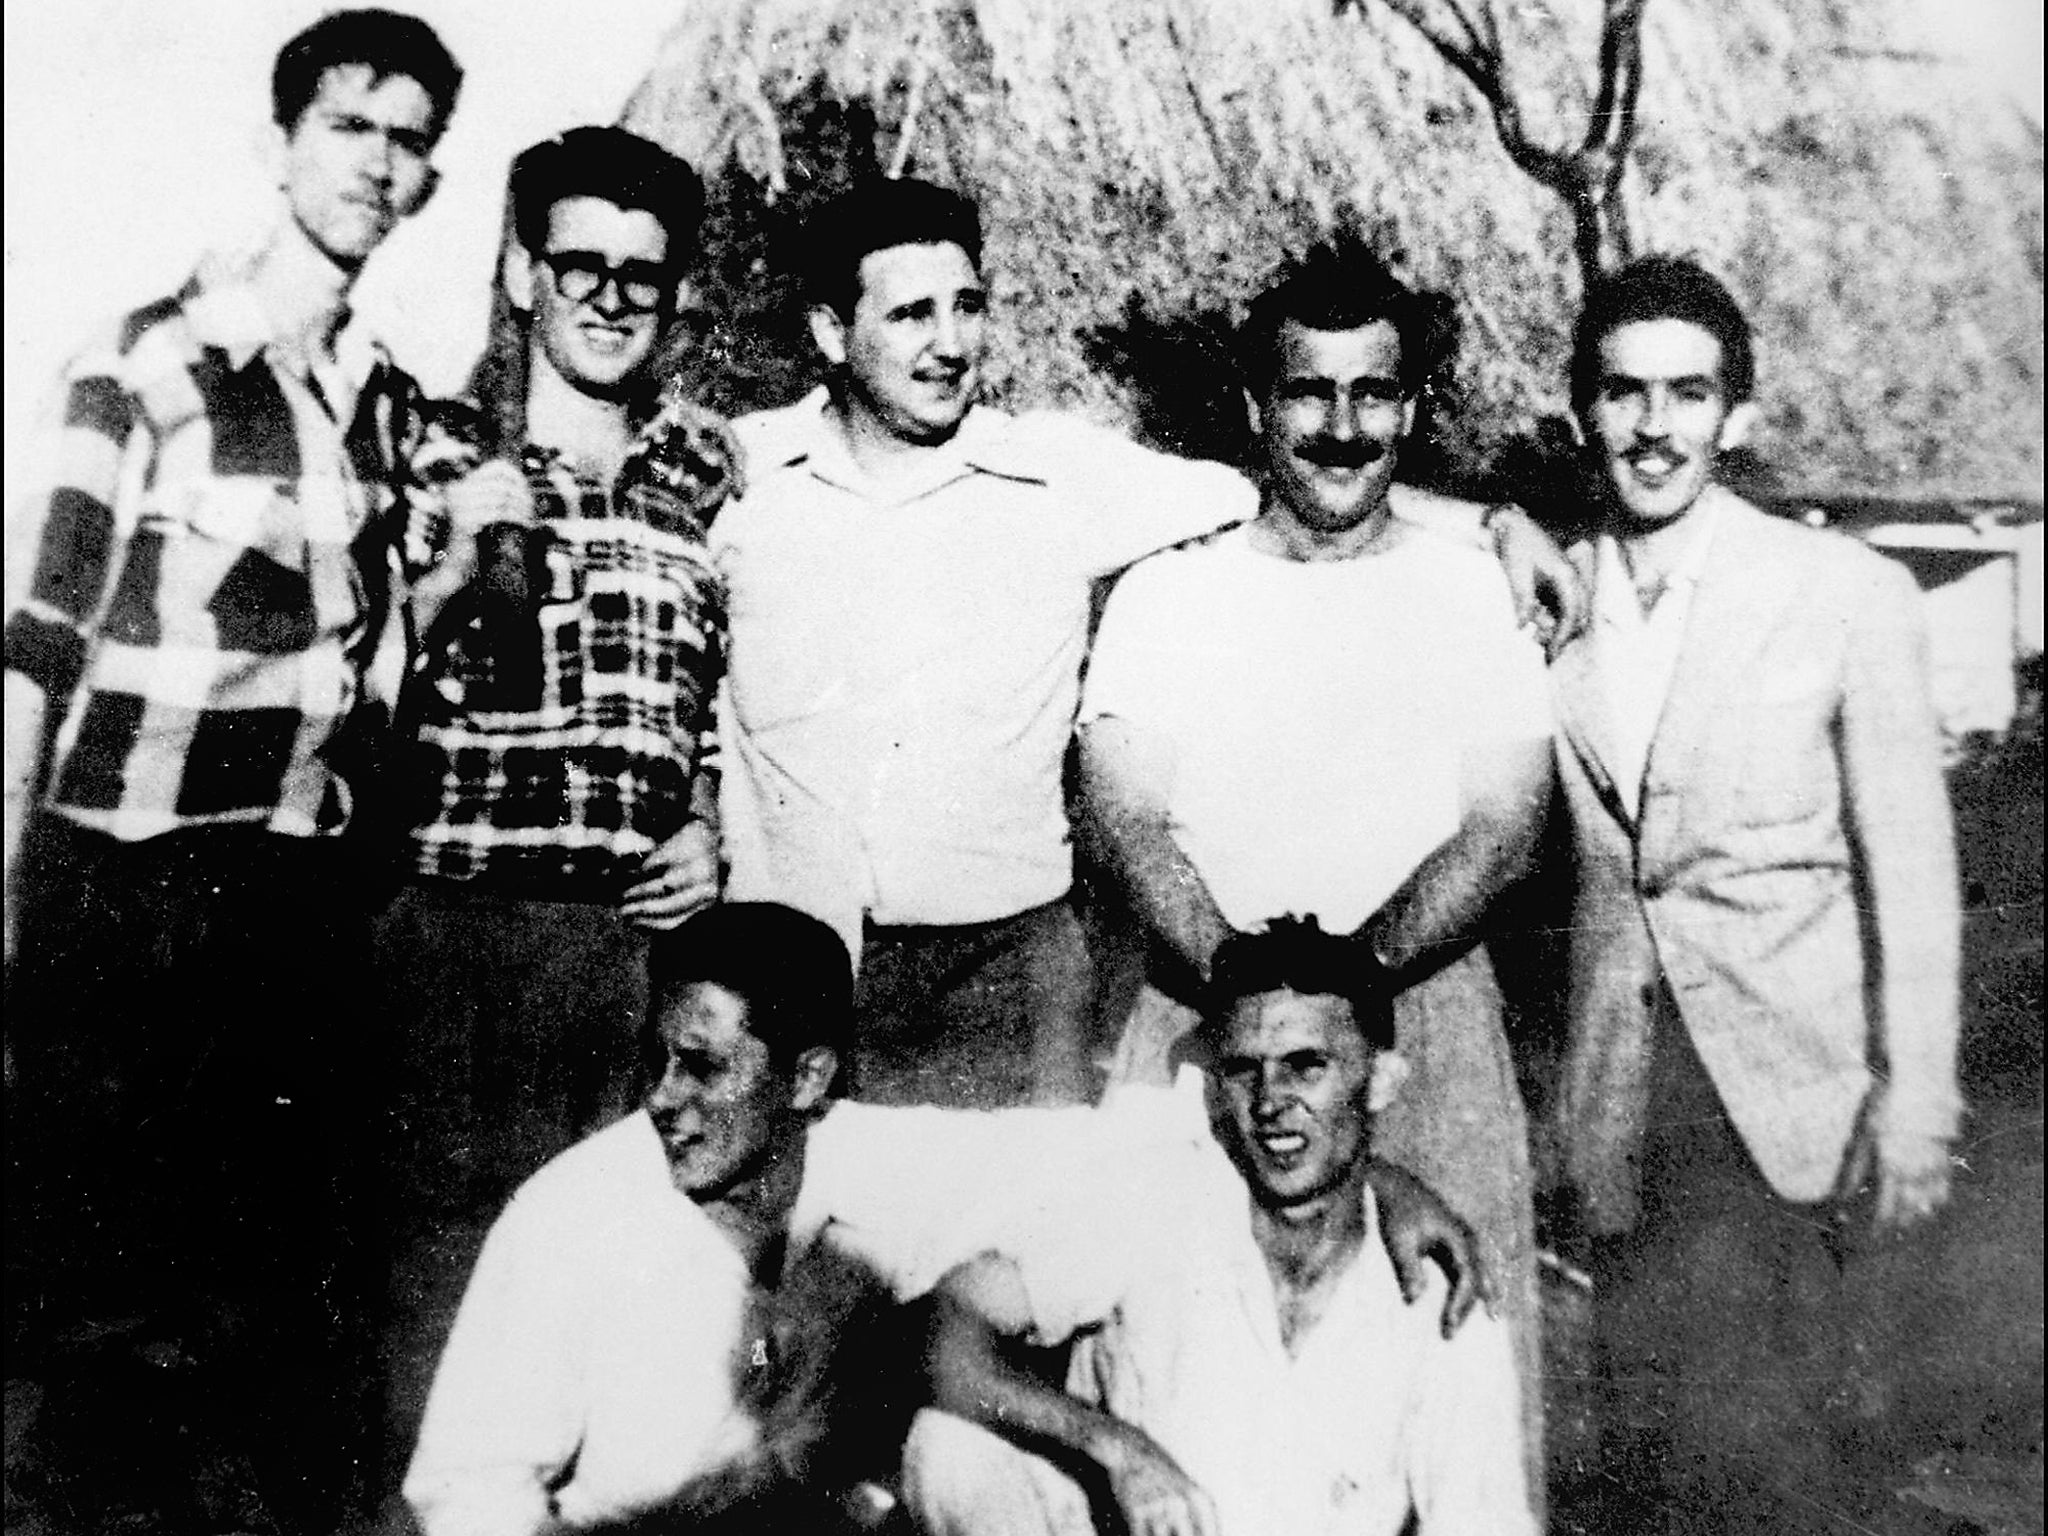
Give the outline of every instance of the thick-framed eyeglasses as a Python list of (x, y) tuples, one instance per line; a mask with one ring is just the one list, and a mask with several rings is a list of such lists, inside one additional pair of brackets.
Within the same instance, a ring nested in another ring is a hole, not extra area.
[(586, 251), (561, 251), (545, 253), (540, 260), (548, 267), (557, 293), (568, 302), (579, 303), (595, 299), (609, 283), (616, 288), (621, 309), (643, 313), (658, 309), (674, 278), (661, 263), (632, 259), (613, 265), (598, 253)]

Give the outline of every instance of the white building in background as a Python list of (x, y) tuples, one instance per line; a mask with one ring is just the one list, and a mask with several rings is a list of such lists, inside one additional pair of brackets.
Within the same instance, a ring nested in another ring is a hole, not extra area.
[(2019, 701), (2016, 667), (2043, 652), (2043, 502), (2039, 490), (2027, 495), (1855, 492), (1805, 496), (1790, 491), (1770, 498), (1776, 506), (1815, 526), (1832, 527), (1857, 536), (1907, 565), (1918, 580), (1927, 606), (1934, 694), (1944, 731), (1952, 743), (1973, 732), (2003, 732), (2013, 724)]

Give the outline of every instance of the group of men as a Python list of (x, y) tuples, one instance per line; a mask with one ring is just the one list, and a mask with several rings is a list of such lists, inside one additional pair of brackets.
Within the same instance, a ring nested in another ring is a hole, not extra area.
[[(664, 380), (703, 205), (691, 168), (622, 129), (575, 128), (514, 162), (503, 274), (515, 328), (474, 409), (432, 403), (349, 321), (347, 290), (383, 235), (422, 203), (462, 73), (422, 22), (372, 9), (335, 13), (285, 46), (272, 89), (284, 214), (270, 246), (127, 318), (67, 379), (61, 479), (31, 513), (29, 579), (5, 626), (10, 1054), (37, 1295), (31, 1321), (52, 1362), (110, 1332), (199, 1381), (245, 1489), (196, 1488), (178, 1529), (321, 1529), (345, 1503), (371, 1296), (363, 1124), (394, 1069), (423, 1084), (397, 1175), (513, 1198), (484, 1246), (431, 1396), (406, 1494), (434, 1536), (648, 1522), (908, 1520), (930, 1531), (1386, 1532), (1534, 1531), (1545, 1502), (1529, 1135), (1485, 941), (1489, 909), (1532, 863), (1558, 779), (1574, 833), (1571, 1001), (1556, 1128), (1611, 1357), (1614, 1462), (1734, 1529), (1788, 1529), (1870, 1497), (1869, 1469), (1817, 1408), (1844, 1347), (1845, 1224), (1907, 1228), (1942, 1206), (1959, 1116), (1954, 852), (1910, 580), (1876, 555), (1757, 513), (1713, 477), (1754, 413), (1750, 331), (1725, 288), (1690, 261), (1650, 257), (1591, 283), (1573, 341), (1572, 402), (1589, 464), (1583, 519), (1562, 557), (1525, 516), (1397, 487), (1398, 454), (1440, 355), (1439, 305), (1343, 241), (1294, 262), (1252, 303), (1242, 353), (1258, 483), (1055, 414), (1009, 416), (979, 401), (988, 297), (973, 203), (912, 179), (861, 183), (806, 229), (810, 329), (830, 378), (812, 397), (723, 427)], [(838, 1455), (855, 1381), (843, 1344), (866, 1300), (931, 1309), (923, 1399), (892, 1495), (847, 1492), (893, 1470)], [(1146, 935), (1147, 983), (1097, 1063), (1070, 804)], [(1443, 1334), (1417, 1251), (1434, 1243), (1492, 1275), (1501, 1308)], [(1548, 656), (1526, 630), (1543, 594), (1562, 610)], [(377, 976), (384, 1004), (341, 1003), (335, 977)], [(1125, 568), (1092, 638), (1094, 586)]]

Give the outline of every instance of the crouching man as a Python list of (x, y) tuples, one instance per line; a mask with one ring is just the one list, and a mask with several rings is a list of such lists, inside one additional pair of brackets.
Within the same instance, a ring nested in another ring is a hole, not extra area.
[[(831, 1530), (851, 1517), (840, 1493), (868, 1469), (861, 1457), (887, 1435), (867, 1359), (887, 1300), (920, 1297), (954, 1266), (991, 1247), (1020, 1210), (1050, 1212), (1071, 1196), (1081, 1169), (1139, 1153), (1144, 1120), (1083, 1107), (974, 1112), (832, 1103), (828, 1096), (851, 1021), (851, 969), (844, 947), (826, 924), (774, 904), (731, 903), (706, 909), (650, 944), (650, 1084), (640, 1109), (558, 1155), (518, 1191), (488, 1235), (441, 1361), (404, 1491), (428, 1536), (498, 1536), (601, 1527)], [(1463, 1282), (1453, 1304), (1471, 1299), (1470, 1239), (1437, 1203), (1391, 1170), (1402, 1271), (1420, 1284), (1423, 1249), (1446, 1250)]]
[[(1396, 1094), (1407, 1067), (1394, 1051), (1390, 999), (1360, 966), (1355, 947), (1307, 922), (1283, 919), (1217, 949), (1203, 1042), (1211, 1052), (1205, 1117), (1192, 1068), (1171, 1089), (1120, 1088), (1106, 1112), (1151, 1122), (1152, 1134), (1085, 1197), (1041, 1212), (941, 1281), (929, 1363), (939, 1412), (918, 1417), (905, 1462), (910, 1505), (927, 1530), (946, 1536), (1068, 1536), (1124, 1528), (1150, 1536), (1396, 1535), (1413, 1512), (1424, 1536), (1516, 1536), (1536, 1531), (1521, 1473), (1518, 1384), (1505, 1326), (1483, 1314), (1445, 1338), (1436, 1307), (1409, 1303), (1374, 1234), (1384, 1215), (1367, 1178), (1373, 1121)], [(1018, 1346), (1055, 1344), (1074, 1339), (1064, 1393), (1017, 1363)]]

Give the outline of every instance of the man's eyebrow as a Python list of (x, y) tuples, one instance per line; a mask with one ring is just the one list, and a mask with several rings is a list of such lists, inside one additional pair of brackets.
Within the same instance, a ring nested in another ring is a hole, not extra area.
[(1611, 387), (1643, 387), (1660, 382), (1672, 387), (1704, 385), (1708, 387), (1719, 388), (1719, 375), (1704, 371), (1672, 376), (1640, 376), (1618, 371), (1605, 371), (1599, 376), (1598, 385), (1604, 389)]

